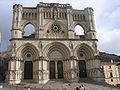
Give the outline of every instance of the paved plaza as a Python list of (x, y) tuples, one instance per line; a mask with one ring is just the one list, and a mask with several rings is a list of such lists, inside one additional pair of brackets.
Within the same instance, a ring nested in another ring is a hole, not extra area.
[(22, 83), (18, 85), (13, 85), (3, 84), (3, 88), (0, 89), (1, 90), (75, 90), (75, 88), (81, 86), (79, 85), (84, 85), (85, 89), (88, 90), (120, 90), (120, 88), (117, 88), (113, 86), (100, 85), (87, 83), (82, 82), (80, 83), (68, 83), (68, 82), (52, 80), (52, 81), (47, 82), (49, 83), (44, 84), (40, 84), (26, 83)]

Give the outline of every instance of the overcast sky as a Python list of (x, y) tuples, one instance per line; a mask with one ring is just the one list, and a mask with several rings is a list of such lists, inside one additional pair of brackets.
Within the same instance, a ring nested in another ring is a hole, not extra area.
[(11, 28), (12, 24), (12, 6), (15, 4), (21, 4), (25, 7), (36, 7), (36, 6), (39, 2), (52, 3), (61, 3), (65, 4), (66, 3), (70, 3), (74, 9), (84, 9), (86, 7), (92, 7), (94, 9), (95, 21), (96, 28), (98, 40), (99, 40), (98, 44), (99, 48), (100, 51), (104, 51), (106, 52), (120, 55), (120, 0), (0, 0), (0, 30), (2, 33), (2, 41), (0, 51), (2, 51), (6, 50), (8, 45), (9, 45), (10, 33)]

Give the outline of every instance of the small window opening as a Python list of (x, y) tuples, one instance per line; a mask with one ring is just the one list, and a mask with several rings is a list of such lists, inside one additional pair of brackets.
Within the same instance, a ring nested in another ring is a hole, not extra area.
[(110, 77), (113, 77), (113, 75), (111, 71), (110, 73)]

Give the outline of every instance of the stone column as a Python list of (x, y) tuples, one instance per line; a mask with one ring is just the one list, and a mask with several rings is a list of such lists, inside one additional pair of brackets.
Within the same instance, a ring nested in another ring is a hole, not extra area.
[(100, 64), (101, 66), (100, 61), (101, 60), (95, 59), (91, 59), (93, 60), (88, 60), (86, 64), (88, 77), (94, 80), (99, 81), (103, 81), (103, 74), (100, 68)]
[(36, 68), (37, 68), (35, 72), (36, 76), (36, 77), (35, 81), (40, 84), (42, 84), (46, 83), (49, 79), (48, 66), (48, 62), (45, 58), (41, 56), (42, 57), (38, 57), (40, 58), (36, 61)]
[(57, 80), (58, 78), (58, 70), (57, 65), (57, 61), (55, 61), (55, 76)]
[(73, 56), (71, 56), (69, 60), (69, 67), (67, 71), (68, 75), (68, 79), (67, 77), (68, 81), (73, 82), (77, 82), (79, 80), (78, 77), (77, 63), (77, 59)]
[(22, 74), (22, 70), (20, 68), (20, 60), (19, 60), (15, 57), (11, 57), (11, 58), (8, 64), (8, 71), (6, 73), (6, 82), (10, 83), (11, 84), (19, 84), (21, 81)]

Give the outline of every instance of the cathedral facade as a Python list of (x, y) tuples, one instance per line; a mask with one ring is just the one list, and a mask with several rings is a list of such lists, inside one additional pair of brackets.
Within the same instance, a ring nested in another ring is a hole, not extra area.
[[(91, 78), (91, 79), (99, 81), (101, 79), (100, 60), (95, 57), (99, 55), (98, 47), (97, 49), (97, 43), (98, 41), (96, 37), (96, 32), (95, 28), (94, 21), (93, 9), (88, 7), (82, 10), (79, 10), (73, 9), (71, 5), (69, 4), (49, 3), (45, 3), (41, 2), (35, 7), (23, 7), (22, 5), (18, 4), (14, 5), (13, 8), (13, 20), (11, 34), (10, 45), (11, 57), (9, 61), (8, 70), (6, 73), (6, 82), (14, 84), (17, 84), (25, 80), (32, 80), (37, 83), (45, 83), (48, 81), (52, 79), (61, 79), (72, 82), (77, 81), (78, 81), (82, 78)], [(29, 36), (24, 36), (24, 29), (27, 24), (31, 24), (35, 27), (35, 31)], [(75, 32), (75, 28), (77, 25), (81, 26), (84, 30), (84, 35), (76, 35)]]

